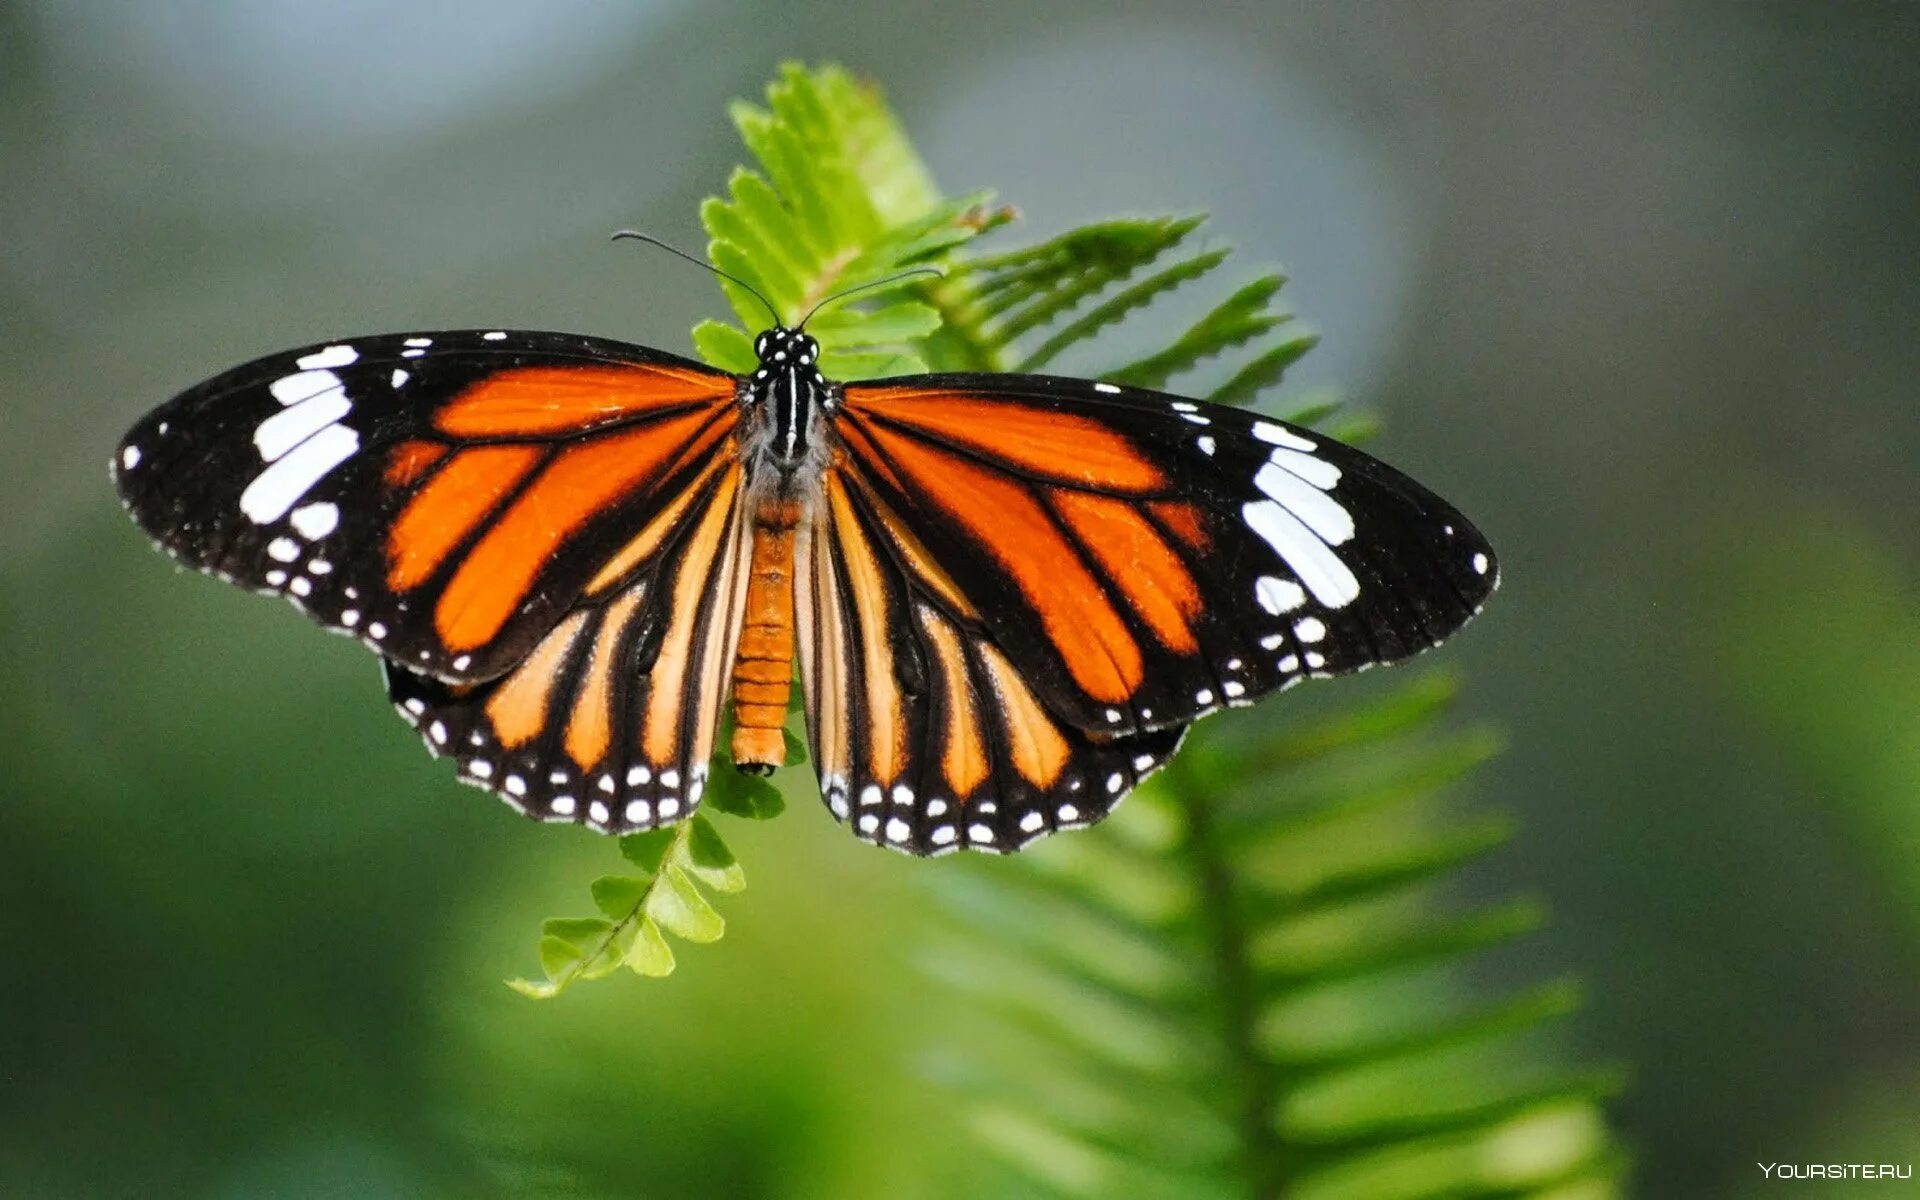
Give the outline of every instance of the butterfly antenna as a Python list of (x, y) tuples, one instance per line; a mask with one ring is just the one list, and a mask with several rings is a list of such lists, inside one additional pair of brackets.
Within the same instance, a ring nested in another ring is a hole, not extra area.
[(815, 304), (795, 328), (803, 330), (812, 317), (829, 304), (860, 292), (889, 285), (903, 279), (926, 274), (944, 278), (944, 273), (938, 267), (923, 265), (905, 270), (890, 276), (851, 287), (830, 295)]
[(611, 240), (633, 239), (650, 244), (706, 269), (718, 276), (736, 283), (756, 298), (768, 311), (775, 327), (781, 326), (782, 322), (778, 311), (759, 291), (743, 280), (705, 260), (677, 248), (654, 236), (638, 230), (624, 229), (611, 234)]

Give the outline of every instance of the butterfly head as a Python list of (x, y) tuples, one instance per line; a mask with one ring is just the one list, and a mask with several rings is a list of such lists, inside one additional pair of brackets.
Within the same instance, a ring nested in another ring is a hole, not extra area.
[(789, 370), (815, 368), (820, 348), (815, 339), (800, 330), (776, 326), (761, 333), (755, 341), (755, 352), (759, 360), (759, 368), (755, 375), (756, 379), (765, 380)]
[(760, 364), (747, 380), (746, 397), (749, 405), (758, 411), (761, 443), (772, 464), (789, 473), (807, 461), (816, 443), (815, 423), (831, 401), (831, 389), (818, 368), (819, 345), (815, 339), (799, 329), (776, 326), (759, 334), (754, 346)]

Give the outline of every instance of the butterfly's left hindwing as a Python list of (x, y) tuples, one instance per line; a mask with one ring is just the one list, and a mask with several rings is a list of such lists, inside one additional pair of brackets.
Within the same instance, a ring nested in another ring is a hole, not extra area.
[(723, 459), (635, 540), (648, 550), (623, 571), (621, 584), (581, 600), (508, 674), (476, 685), (450, 684), (387, 662), (389, 696), (435, 754), (453, 757), (462, 781), (487, 788), (527, 815), (546, 821), (583, 822), (600, 832), (631, 833), (686, 818), (701, 801), (737, 642), (747, 579), (744, 487), (739, 466)]
[(1022, 678), (1053, 713), (1076, 728), (1122, 735), (1183, 724), (1220, 707), (1243, 704), (1309, 676), (1340, 674), (1398, 660), (1436, 645), (1475, 614), (1497, 583), (1490, 545), (1461, 513), (1395, 469), (1325, 436), (1235, 409), (1114, 385), (1034, 376), (934, 375), (845, 386), (838, 428), (848, 489), (896, 516), (900, 528), (959, 590)]
[(521, 661), (583, 596), (615, 586), (623, 544), (675, 499), (728, 442), (736, 423), (735, 378), (677, 357), (614, 342), (548, 332), (464, 331), (342, 339), (258, 360), (206, 381), (143, 418), (124, 439), (114, 461), (115, 481), (133, 517), (164, 549), (187, 564), (252, 588), (283, 595), (323, 625), (351, 634), (411, 669), (455, 682), (494, 678)]

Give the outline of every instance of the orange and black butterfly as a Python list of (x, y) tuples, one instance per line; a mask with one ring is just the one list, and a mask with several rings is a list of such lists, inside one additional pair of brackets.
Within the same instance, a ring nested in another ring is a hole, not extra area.
[(732, 705), (731, 761), (749, 773), (778, 766), (796, 660), (813, 757), (827, 808), (864, 839), (916, 854), (1014, 850), (1051, 831), (1092, 825), (1173, 753), (1193, 720), (1297, 683), (1402, 659), (1439, 643), (1479, 610), (1498, 579), (1490, 545), (1456, 509), (1394, 469), (1322, 435), (1237, 410), (1113, 384), (1032, 375), (939, 374), (840, 384), (822, 377), (805, 325), (760, 334), (757, 370), (741, 377), (648, 348), (582, 336), (497, 330), (351, 337), (258, 359), (194, 387), (138, 422), (117, 450), (114, 479), (137, 523), (185, 564), (287, 599), (324, 626), (355, 636), (383, 657), (391, 699), (435, 754), (455, 758), (459, 775), (529, 816), (623, 834), (682, 820), (698, 806), (724, 712)]

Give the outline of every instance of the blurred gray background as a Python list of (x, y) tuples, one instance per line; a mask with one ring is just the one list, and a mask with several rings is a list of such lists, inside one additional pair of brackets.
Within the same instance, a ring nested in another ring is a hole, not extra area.
[(1544, 895), (1557, 919), (1508, 969), (1518, 979), (1577, 969), (1593, 994), (1575, 1051), (1635, 1068), (1617, 1115), (1648, 1196), (1734, 1196), (1765, 1190), (1754, 1162), (1920, 1159), (1920, 814), (1920, 417), (1920, 7), (1904, 3), (1313, 4), (1058, 6), (1003, 3), (399, 5), (369, 0), (186, 0), (180, 4), (16, 3), (0, 9), (0, 1063), (0, 1195), (467, 1196), (490, 1156), (632, 1173), (635, 1195), (925, 1195), (966, 1149), (939, 1135), (940, 1103), (904, 1072), (926, 983), (907, 968), (915, 865), (841, 838), (809, 802), (737, 839), (753, 887), (727, 909), (736, 931), (662, 987), (631, 981), (540, 1008), (497, 985), (530, 969), (534, 922), (582, 906), (584, 880), (612, 865), (604, 842), (522, 824), (430, 763), (386, 709), (371, 662), (276, 607), (170, 572), (117, 510), (104, 465), (117, 435), (141, 412), (232, 362), (330, 336), (446, 325), (569, 329), (686, 350), (689, 325), (722, 309), (710, 279), (666, 257), (605, 244), (625, 224), (698, 245), (695, 205), (743, 158), (723, 106), (758, 92), (780, 59), (837, 60), (881, 83), (949, 191), (991, 186), (1025, 215), (1001, 247), (1110, 214), (1211, 209), (1210, 235), (1291, 273), (1291, 305), (1325, 335), (1291, 386), (1335, 389), (1389, 422), (1378, 449), (1470, 511), (1504, 553), (1505, 590), (1447, 660), (1468, 675), (1470, 708), (1508, 728), (1513, 746), (1475, 789), (1526, 822), (1485, 886)]

